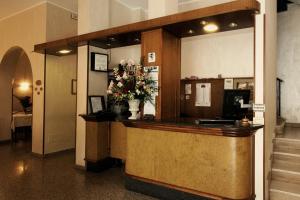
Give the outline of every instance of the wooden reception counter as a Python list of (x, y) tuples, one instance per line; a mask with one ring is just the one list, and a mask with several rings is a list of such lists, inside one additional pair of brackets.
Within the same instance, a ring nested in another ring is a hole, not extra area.
[[(235, 125), (197, 125), (190, 122), (179, 120), (165, 122), (161, 121), (134, 121), (124, 120), (116, 123), (123, 123), (126, 127), (126, 186), (128, 189), (163, 198), (164, 193), (170, 195), (170, 191), (181, 192), (175, 195), (194, 195), (194, 197), (204, 197), (214, 199), (254, 199), (254, 134), (257, 129), (262, 128), (262, 126), (257, 126), (243, 127)], [(168, 192), (164, 191), (165, 188)]]

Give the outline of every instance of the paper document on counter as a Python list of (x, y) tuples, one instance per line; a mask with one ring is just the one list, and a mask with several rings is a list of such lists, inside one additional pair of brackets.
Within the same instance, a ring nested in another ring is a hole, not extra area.
[(211, 105), (211, 83), (200, 83), (196, 84), (196, 97), (195, 106), (206, 107), (210, 107)]

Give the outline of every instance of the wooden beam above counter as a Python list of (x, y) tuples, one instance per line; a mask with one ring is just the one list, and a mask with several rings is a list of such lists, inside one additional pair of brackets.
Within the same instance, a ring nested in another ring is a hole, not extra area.
[[(207, 34), (203, 29), (203, 22), (212, 23), (217, 24), (219, 28), (218, 32), (228, 31), (233, 30), (252, 27), (254, 26), (254, 14), (260, 12), (260, 4), (255, 0), (238, 0), (231, 2), (194, 10), (143, 21), (121, 26), (76, 36), (40, 44), (34, 45), (34, 52), (43, 53), (54, 55), (60, 55), (57, 51), (64, 49), (68, 49), (75, 53), (78, 46), (90, 44), (106, 49), (139, 44), (141, 43), (141, 33), (145, 31), (162, 28), (166, 30), (179, 38), (205, 34)], [(233, 22), (236, 26), (230, 26)]]

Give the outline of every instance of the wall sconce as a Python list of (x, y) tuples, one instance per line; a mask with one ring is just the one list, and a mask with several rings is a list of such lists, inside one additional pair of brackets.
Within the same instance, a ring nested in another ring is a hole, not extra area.
[(30, 88), (30, 83), (25, 81), (23, 82), (21, 82), (19, 86), (19, 88), (21, 91), (25, 91), (24, 92), (29, 90)]

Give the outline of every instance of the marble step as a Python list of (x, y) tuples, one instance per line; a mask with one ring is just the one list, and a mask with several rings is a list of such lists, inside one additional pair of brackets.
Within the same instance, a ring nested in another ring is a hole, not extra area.
[(296, 171), (292, 171), (289, 169), (282, 169), (273, 167), (272, 170), (272, 180), (280, 181), (283, 182), (296, 184), (300, 185), (300, 172)]
[(274, 162), (277, 161), (281, 161), (285, 162), (290, 163), (300, 164), (300, 155), (296, 154), (292, 154), (279, 152), (274, 152), (273, 154), (273, 158)]
[(300, 155), (300, 140), (293, 139), (279, 138), (275, 138), (273, 142), (274, 144), (274, 152), (280, 152), (285, 153), (296, 154)]
[(288, 162), (278, 160), (274, 160), (272, 168), (274, 169), (285, 170), (292, 172), (298, 172), (300, 175), (300, 163)]
[(272, 180), (270, 188), (270, 200), (300, 200), (300, 186), (299, 184), (295, 184), (278, 181)]

